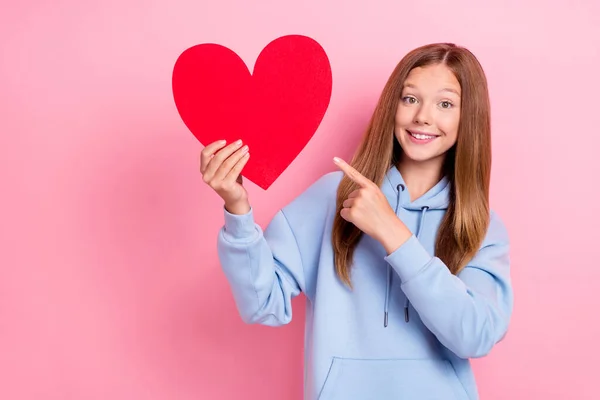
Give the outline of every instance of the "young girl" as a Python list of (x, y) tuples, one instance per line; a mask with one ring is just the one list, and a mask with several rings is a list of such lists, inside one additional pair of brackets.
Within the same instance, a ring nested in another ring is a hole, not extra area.
[(341, 171), (325, 174), (277, 214), (264, 231), (257, 225), (239, 174), (249, 158), (249, 150), (239, 142), (226, 145), (224, 141), (212, 143), (202, 151), (201, 170), (205, 182), (224, 199), (224, 226), (218, 237), (218, 254), (243, 321), (274, 326), (289, 323), (292, 317), (291, 299), (303, 292), (307, 298), (305, 348), (305, 399), (478, 399), (479, 395), (469, 359), (484, 356), (506, 335), (513, 306), (513, 296), (509, 271), (509, 238), (502, 220), (488, 207), (491, 163), (490, 110), (486, 78), (478, 61), (468, 50), (451, 44), (433, 44), (414, 49), (400, 61), (386, 84), (362, 142), (350, 165), (335, 157), (334, 161)]

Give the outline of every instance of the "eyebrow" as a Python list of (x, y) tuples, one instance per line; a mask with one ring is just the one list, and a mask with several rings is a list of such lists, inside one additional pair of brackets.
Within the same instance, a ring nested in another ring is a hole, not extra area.
[[(439, 91), (441, 92), (450, 92), (460, 96), (460, 94), (457, 90), (450, 88), (444, 88)], [(405, 88), (411, 88), (416, 89), (416, 86), (412, 84), (409, 83), (404, 85)]]

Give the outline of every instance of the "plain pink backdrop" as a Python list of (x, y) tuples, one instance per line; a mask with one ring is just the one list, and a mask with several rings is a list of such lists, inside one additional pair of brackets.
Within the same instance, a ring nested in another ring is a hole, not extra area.
[(270, 41), (285, 34), (304, 34), (318, 41), (328, 53), (333, 71), (333, 92), (330, 106), (313, 140), (267, 193), (248, 183), (258, 222), (264, 226), (277, 210), (325, 172), (334, 170), (333, 155), (350, 158), (390, 71), (408, 50), (431, 41), (451, 41), (468, 47), (479, 57), (488, 75), (493, 105), (493, 166), (492, 205), (507, 223), (511, 236), (516, 309), (509, 334), (489, 357), (474, 361), (482, 399), (598, 399), (600, 261), (597, 252), (600, 91), (600, 3), (594, 0), (513, 1), (295, 1), (115, 1), (91, 2), (65, 1), (3, 2), (0, 18), (0, 144), (2, 151), (0, 170), (0, 399), (46, 399), (301, 399), (304, 298), (295, 300), (294, 322), (280, 330), (242, 324), (216, 257), (216, 234), (223, 221), (219, 198), (201, 183), (197, 160), (202, 147), (187, 130), (176, 112), (171, 91), (171, 70), (180, 52), (193, 45), (206, 42), (220, 43), (237, 52), (251, 68), (261, 49)]

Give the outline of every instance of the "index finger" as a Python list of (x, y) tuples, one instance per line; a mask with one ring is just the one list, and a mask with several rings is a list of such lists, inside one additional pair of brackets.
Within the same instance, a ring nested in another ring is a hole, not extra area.
[(220, 140), (211, 143), (204, 148), (201, 152), (201, 171), (203, 174), (208, 163), (216, 151), (225, 146), (227, 140)]
[(217, 150), (225, 146), (226, 142), (226, 140), (220, 140), (213, 142), (208, 145), (203, 149), (202, 154), (206, 157), (207, 157), (214, 154)]
[(369, 186), (372, 182), (361, 174), (358, 171), (343, 160), (337, 157), (334, 157), (334, 162), (349, 178), (360, 186), (365, 187)]

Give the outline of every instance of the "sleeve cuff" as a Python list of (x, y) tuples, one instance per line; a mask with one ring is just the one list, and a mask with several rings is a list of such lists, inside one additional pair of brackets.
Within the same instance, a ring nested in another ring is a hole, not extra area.
[(385, 257), (385, 259), (395, 270), (399, 276), (402, 282), (406, 282), (418, 274), (432, 259), (431, 255), (427, 251), (421, 244), (414, 234), (408, 240), (392, 253)]
[(230, 213), (223, 207), (225, 224), (224, 225), (224, 234), (230, 239), (253, 239), (258, 233), (255, 224), (252, 207), (248, 213), (239, 215)]

